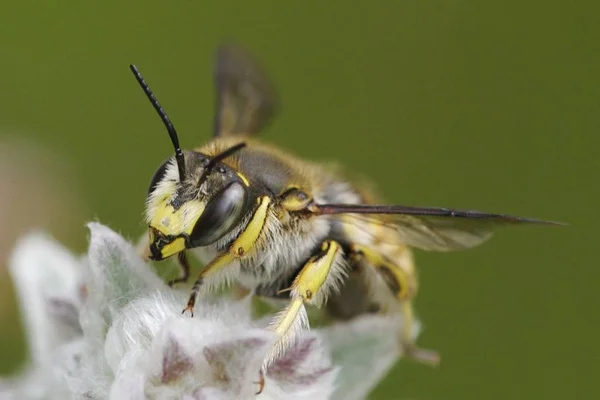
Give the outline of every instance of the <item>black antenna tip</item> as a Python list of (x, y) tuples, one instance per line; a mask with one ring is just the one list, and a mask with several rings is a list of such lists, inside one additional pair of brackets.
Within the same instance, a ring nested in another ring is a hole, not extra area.
[(183, 153), (180, 147), (177, 133), (175, 127), (151, 90), (138, 69), (134, 64), (130, 64), (129, 67), (141, 87), (163, 122), (169, 134), (175, 151), (175, 157), (177, 162), (179, 173), (180, 181), (183, 181), (185, 174), (185, 161)]

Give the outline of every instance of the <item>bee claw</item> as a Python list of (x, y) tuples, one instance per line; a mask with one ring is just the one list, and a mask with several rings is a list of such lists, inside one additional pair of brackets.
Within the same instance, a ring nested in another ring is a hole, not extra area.
[(257, 395), (257, 396), (261, 394), (264, 388), (265, 384), (265, 379), (263, 370), (261, 369), (259, 372), (259, 380), (252, 383), (258, 384), (259, 386), (259, 391), (254, 394)]
[(193, 306), (188, 305), (183, 309), (181, 313), (182, 315), (186, 313), (186, 311), (189, 311), (190, 313), (190, 317), (192, 317), (193, 319), (194, 314), (193, 310)]

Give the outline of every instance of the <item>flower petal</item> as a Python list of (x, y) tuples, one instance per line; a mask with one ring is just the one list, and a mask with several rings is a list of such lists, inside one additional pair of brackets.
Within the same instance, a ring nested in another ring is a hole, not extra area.
[(83, 346), (83, 340), (79, 339), (60, 346), (53, 350), (45, 364), (32, 365), (27, 369), (5, 381), (0, 386), (0, 399), (37, 400), (47, 400), (73, 398), (80, 398), (74, 395), (69, 384), (73, 375), (79, 374), (81, 357)]
[(191, 371), (194, 366), (193, 359), (188, 355), (177, 341), (172, 337), (168, 337), (165, 346), (162, 359), (162, 364), (160, 380), (161, 384), (169, 384), (179, 379), (183, 375)]
[(148, 398), (146, 395), (146, 378), (144, 368), (146, 358), (146, 354), (141, 349), (128, 354), (123, 358), (111, 387), (110, 392), (109, 399), (114, 400), (128, 399), (129, 400), (144, 400)]
[(210, 387), (202, 387), (204, 388), (199, 388), (193, 392), (189, 394), (183, 395), (183, 400), (229, 400), (231, 397), (225, 392), (219, 389)]
[(78, 261), (71, 253), (48, 236), (37, 232), (26, 235), (19, 240), (9, 262), (9, 271), (14, 282), (20, 302), (21, 311), (28, 337), (30, 352), (34, 363), (44, 363), (49, 360), (52, 351), (62, 344), (80, 335), (81, 332), (77, 317), (77, 311), (80, 306), (81, 266)]
[[(31, 236), (21, 242), (11, 261), (11, 271), (20, 295), (28, 302), (21, 305), (31, 314), (24, 315), (30, 332), (54, 333), (58, 329), (72, 328), (70, 335), (56, 335), (60, 340), (34, 342), (39, 339), (32, 334), (31, 342), (39, 348), (35, 365), (15, 380), (5, 382), (19, 398), (159, 399), (164, 398), (209, 399), (252, 398), (259, 387), (260, 369), (277, 340), (274, 332), (259, 328), (260, 322), (251, 320), (251, 296), (235, 301), (225, 298), (198, 299), (194, 319), (180, 313), (187, 301), (187, 292), (171, 290), (140, 257), (135, 248), (115, 232), (98, 223), (89, 223), (91, 235), (88, 257), (82, 262), (43, 236)], [(265, 385), (260, 399), (357, 399), (366, 397), (401, 355), (397, 334), (401, 327), (399, 319), (377, 316), (363, 316), (350, 321), (305, 333), (278, 359), (270, 366), (264, 377)], [(81, 307), (81, 278), (86, 280), (86, 299)]]
[[(346, 322), (340, 323), (319, 331), (319, 335), (328, 345), (331, 351), (334, 364), (340, 367), (340, 372), (336, 383), (337, 387), (332, 398), (349, 400), (366, 398), (370, 392), (387, 374), (391, 368), (402, 355), (398, 337), (401, 326), (400, 318), (366, 315)], [(415, 338), (420, 328), (416, 325), (414, 336)]]
[(81, 318), (81, 324), (87, 337), (103, 338), (109, 325), (122, 308), (134, 299), (157, 289), (167, 290), (167, 286), (152, 270), (136, 252), (133, 246), (119, 235), (104, 225), (94, 222), (88, 224), (91, 234), (88, 263), (87, 300), (83, 308)]
[(208, 395), (205, 388), (218, 388), (220, 392), (230, 393), (228, 398), (249, 397), (259, 388), (254, 382), (258, 380), (260, 368), (265, 357), (275, 340), (273, 333), (251, 327), (249, 297), (235, 302), (222, 299), (213, 303), (198, 302), (194, 318), (180, 314), (185, 297), (180, 293), (170, 290), (166, 292), (158, 291), (136, 299), (121, 309), (107, 333), (104, 350), (107, 363), (115, 375), (115, 382), (120, 388), (113, 388), (111, 393), (120, 393), (135, 397), (141, 379), (145, 381), (144, 392), (151, 398), (167, 398), (178, 397), (185, 393), (191, 396)]
[(116, 316), (106, 336), (104, 347), (104, 355), (112, 371), (116, 373), (123, 357), (129, 352), (149, 349), (153, 341), (164, 325), (168, 323), (175, 318), (184, 318), (179, 310), (181, 302), (171, 293), (162, 293), (157, 291), (142, 298), (135, 299), (121, 309), (120, 313)]
[[(274, 399), (280, 398), (293, 399), (329, 399), (335, 388), (334, 384), (339, 370), (333, 366), (328, 350), (317, 336), (315, 331), (303, 333), (292, 346), (283, 355), (269, 367), (265, 387), (265, 394)], [(275, 385), (271, 384), (275, 380)]]

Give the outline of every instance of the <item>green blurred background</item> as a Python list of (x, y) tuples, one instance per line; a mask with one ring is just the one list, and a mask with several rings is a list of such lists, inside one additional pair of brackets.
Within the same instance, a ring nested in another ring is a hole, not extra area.
[[(44, 209), (48, 195), (26, 191), (2, 205), (2, 226), (15, 234), (28, 225), (44, 225), (76, 251), (85, 251), (87, 234), (83, 222), (95, 218), (134, 239), (144, 231), (142, 212), (146, 188), (156, 167), (172, 151), (164, 129), (128, 70), (128, 63), (137, 63), (177, 126), (185, 148), (200, 144), (210, 137), (213, 110), (212, 57), (216, 45), (231, 38), (256, 54), (274, 79), (283, 99), (283, 112), (263, 137), (314, 160), (336, 160), (347, 165), (349, 175), (371, 176), (389, 202), (481, 209), (570, 222), (569, 228), (528, 227), (500, 231), (493, 241), (471, 251), (447, 254), (417, 253), (423, 287), (416, 307), (425, 325), (420, 344), (440, 351), (443, 363), (436, 369), (401, 361), (373, 394), (372, 399), (499, 399), (515, 398), (575, 399), (600, 398), (595, 378), (600, 363), (598, 309), (600, 299), (597, 249), (598, 209), (600, 70), (599, 7), (590, 2), (526, 1), (481, 2), (475, 1), (416, 2), (412, 1), (245, 2), (188, 0), (123, 2), (29, 1), (4, 3), (0, 23), (0, 142), (32, 143), (55, 160), (39, 166), (38, 151), (9, 151), (4, 171), (26, 171), (32, 180), (54, 169), (64, 180), (50, 185), (56, 207), (27, 223), (20, 219)], [(9, 277), (2, 272), (1, 372), (7, 374), (27, 357)], [(3, 246), (11, 246), (15, 239), (5, 233)], [(20, 217), (7, 225), (9, 215)]]

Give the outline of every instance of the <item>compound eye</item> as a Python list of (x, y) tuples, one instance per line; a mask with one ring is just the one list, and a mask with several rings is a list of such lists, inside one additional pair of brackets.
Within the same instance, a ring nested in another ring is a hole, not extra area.
[(209, 245), (221, 238), (230, 231), (241, 218), (246, 204), (247, 195), (246, 190), (242, 184), (236, 181), (230, 184), (209, 201), (204, 211), (196, 223), (190, 236), (190, 243), (193, 247)]
[(163, 164), (161, 164), (154, 174), (150, 183), (148, 191), (148, 195), (150, 195), (156, 188), (159, 182), (163, 179), (166, 174), (168, 165), (171, 161), (171, 159), (167, 159)]

